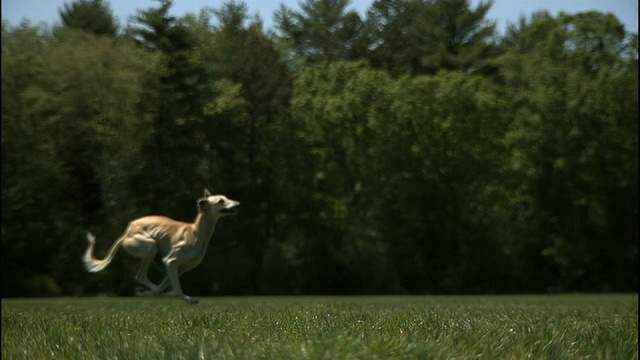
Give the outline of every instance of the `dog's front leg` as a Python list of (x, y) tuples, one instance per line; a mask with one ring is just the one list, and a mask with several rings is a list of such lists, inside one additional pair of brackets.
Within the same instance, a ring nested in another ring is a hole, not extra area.
[[(158, 287), (158, 294), (162, 295), (163, 294), (165, 293), (171, 284), (171, 281), (169, 277), (167, 275), (161, 282)], [(179, 274), (179, 278), (181, 275), (182, 274)]]
[[(170, 278), (169, 276), (166, 276), (160, 283), (158, 286), (158, 293), (161, 294), (168, 288), (171, 283)], [(184, 268), (179, 268), (178, 277), (179, 278), (188, 270), (182, 269)]]
[(170, 254), (163, 259), (167, 270), (168, 277), (170, 281), (173, 289), (164, 295), (171, 296), (176, 296), (180, 297), (184, 300), (189, 303), (197, 303), (200, 301), (198, 299), (192, 298), (183, 293), (179, 280), (179, 265), (176, 258)]

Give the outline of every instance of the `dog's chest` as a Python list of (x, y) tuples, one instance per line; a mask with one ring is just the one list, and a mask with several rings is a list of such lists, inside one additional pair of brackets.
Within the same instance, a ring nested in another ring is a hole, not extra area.
[(158, 252), (155, 259), (162, 264), (164, 259), (168, 256), (174, 257), (177, 263), (183, 268), (190, 269), (200, 264), (204, 257), (206, 252), (206, 247), (198, 246), (195, 244), (188, 244), (184, 243), (178, 245), (166, 252)]
[(181, 261), (181, 266), (188, 268), (192, 268), (200, 264), (203, 259), (205, 255), (205, 248), (198, 251), (194, 248), (191, 248), (185, 251), (183, 261)]

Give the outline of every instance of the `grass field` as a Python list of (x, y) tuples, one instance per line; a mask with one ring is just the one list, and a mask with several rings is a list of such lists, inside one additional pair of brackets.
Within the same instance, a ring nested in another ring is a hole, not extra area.
[(201, 298), (200, 304), (190, 305), (176, 299), (115, 298), (2, 299), (2, 357), (6, 359), (336, 359), (638, 359), (638, 295), (469, 296), (361, 297), (295, 297)]

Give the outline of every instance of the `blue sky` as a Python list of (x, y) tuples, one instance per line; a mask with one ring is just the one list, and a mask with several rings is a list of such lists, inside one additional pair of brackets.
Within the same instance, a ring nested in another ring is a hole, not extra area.
[[(543, 10), (548, 10), (554, 15), (561, 11), (568, 13), (574, 13), (595, 10), (605, 13), (613, 13), (625, 26), (627, 31), (638, 34), (638, 0), (496, 0), (488, 16), (489, 19), (497, 21), (499, 30), (504, 31), (507, 23), (517, 21), (521, 15), (530, 16), (534, 11)], [(59, 21), (58, 10), (64, 3), (71, 0), (2, 0), (2, 19), (7, 20), (14, 25), (19, 23), (22, 18), (29, 18), (33, 23), (44, 22), (51, 24)], [(298, 0), (282, 0), (278, 1), (258, 0), (246, 0), (250, 14), (259, 13), (267, 28), (272, 27), (272, 15), (282, 2), (292, 9), (298, 9)], [(158, 5), (154, 0), (107, 0), (115, 14), (120, 20), (123, 25), (129, 16), (134, 15), (137, 9), (144, 9)], [(190, 12), (195, 13), (207, 6), (216, 8), (223, 4), (224, 0), (175, 0), (171, 11), (173, 15), (180, 16)], [(351, 7), (364, 15), (374, 0), (352, 0)], [(476, 6), (481, 0), (471, 0), (472, 6)]]

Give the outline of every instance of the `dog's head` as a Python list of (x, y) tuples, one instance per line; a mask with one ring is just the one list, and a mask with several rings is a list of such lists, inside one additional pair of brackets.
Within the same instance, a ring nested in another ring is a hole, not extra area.
[(213, 215), (217, 217), (227, 216), (232, 215), (237, 215), (240, 204), (238, 201), (233, 200), (229, 199), (223, 195), (212, 195), (206, 188), (204, 192), (204, 197), (198, 200), (198, 207), (201, 212)]

